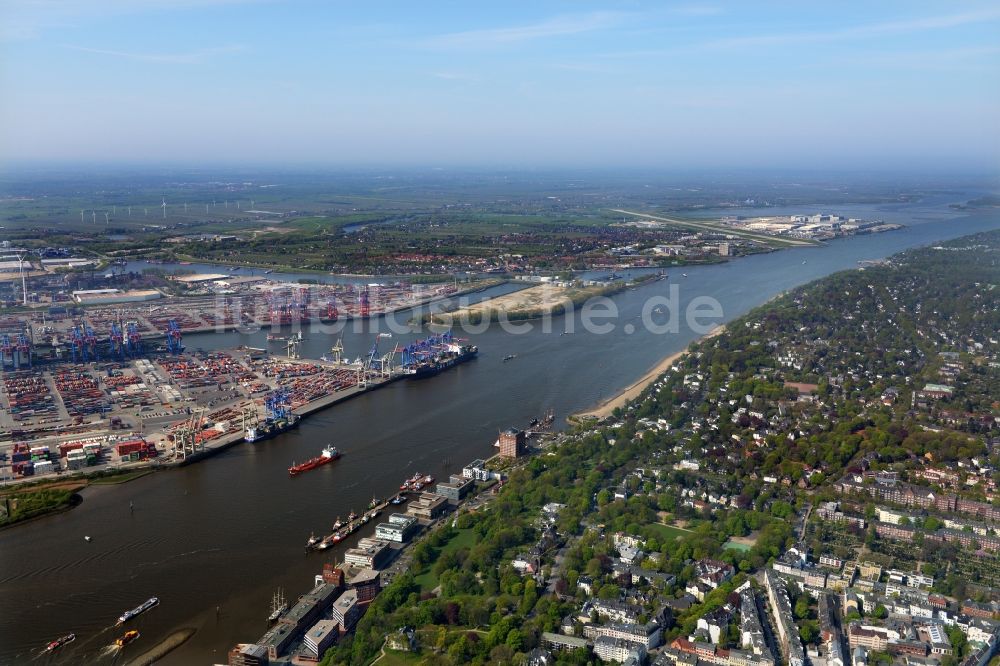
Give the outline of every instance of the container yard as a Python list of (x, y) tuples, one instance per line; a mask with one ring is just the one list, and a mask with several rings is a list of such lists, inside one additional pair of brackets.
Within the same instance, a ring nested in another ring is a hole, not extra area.
[(220, 275), (204, 281), (184, 282), (183, 293), (140, 302), (118, 302), (101, 305), (39, 305), (29, 312), (15, 314), (0, 321), (0, 361), (4, 370), (26, 369), (39, 362), (59, 361), (82, 362), (131, 359), (153, 350), (175, 352), (180, 336), (190, 333), (289, 327), (295, 329), (305, 324), (342, 322), (359, 318), (366, 319), (404, 310), (459, 294), (454, 284), (423, 285), (400, 282), (389, 284), (302, 284), (281, 282), (264, 278), (242, 280)]
[(162, 466), (187, 464), (240, 442), (258, 442), (296, 427), (302, 416), (401, 379), (413, 378), (429, 363), (447, 363), (454, 345), (449, 334), (442, 334), (379, 354), (379, 335), (367, 355), (352, 362), (337, 359), (311, 360), (274, 356), (265, 351), (246, 348), (207, 352), (186, 352), (180, 334), (167, 341), (170, 351), (133, 359), (47, 363), (4, 373), (0, 395), (0, 482), (34, 479), (67, 471), (98, 472), (129, 470), (139, 466)]
[[(347, 362), (339, 341), (332, 358), (299, 359), (303, 325), (375, 317), (457, 294), (457, 285), (367, 284), (295, 284), (262, 277), (233, 279), (221, 274), (174, 281), (180, 293), (135, 302), (117, 298), (36, 307), (0, 320), (0, 482), (60, 474), (65, 471), (103, 472), (136, 466), (185, 464), (245, 440), (255, 443), (295, 427), (302, 416), (399, 379), (427, 376), (454, 363), (441, 339), (433, 338), (380, 355), (377, 342), (366, 356)], [(183, 338), (188, 333), (266, 330), (269, 349), (239, 349), (207, 352), (187, 350)], [(47, 452), (29, 453), (36, 447), (49, 447)]]

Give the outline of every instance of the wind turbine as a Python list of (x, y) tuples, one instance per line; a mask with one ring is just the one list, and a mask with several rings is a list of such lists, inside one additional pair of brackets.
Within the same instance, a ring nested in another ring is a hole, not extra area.
[(93, 211), (92, 209), (92, 223), (95, 224), (96, 224), (96, 211)]
[(82, 209), (80, 210), (81, 218), (81, 223), (85, 222), (84, 221), (84, 210)]
[(128, 217), (131, 217), (131, 206), (128, 206)]
[(106, 224), (107, 226), (109, 223), (109, 213), (107, 212), (105, 212)]
[(166, 219), (166, 211), (167, 205), (165, 201), (165, 197), (164, 199), (163, 197), (161, 205), (163, 213), (163, 219)]

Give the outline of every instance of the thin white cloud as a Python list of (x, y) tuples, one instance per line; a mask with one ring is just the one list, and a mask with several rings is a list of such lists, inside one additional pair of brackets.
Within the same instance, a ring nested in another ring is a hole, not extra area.
[(39, 38), (45, 32), (112, 16), (132, 15), (150, 12), (164, 12), (197, 9), (214, 6), (264, 3), (272, 0), (0, 0), (0, 41), (19, 41)]
[(780, 33), (748, 35), (680, 45), (666, 48), (654, 48), (602, 53), (598, 57), (609, 59), (647, 58), (669, 56), (684, 56), (719, 49), (731, 49), (835, 42), (947, 29), (968, 25), (992, 23), (1000, 20), (1000, 9), (911, 19), (864, 24), (838, 29), (823, 31), (802, 30)]
[(681, 16), (695, 17), (714, 16), (724, 13), (722, 8), (714, 5), (682, 5), (669, 8), (669, 13)]
[(88, 53), (140, 61), (168, 64), (200, 64), (215, 56), (238, 52), (244, 50), (244, 46), (234, 45), (186, 52), (168, 53), (147, 53), (96, 48), (73, 45), (65, 45), (65, 48)]
[(960, 68), (967, 72), (971, 61), (987, 61), (1000, 55), (1000, 46), (969, 46), (950, 49), (941, 49), (891, 52), (862, 52), (838, 53), (831, 62), (871, 67), (929, 70), (949, 70)]
[(587, 73), (611, 73), (616, 70), (606, 66), (582, 62), (560, 62), (549, 65), (550, 68), (565, 71)]
[(504, 45), (542, 39), (567, 36), (596, 31), (611, 27), (622, 20), (623, 14), (616, 12), (595, 12), (587, 14), (559, 16), (534, 23), (519, 26), (471, 30), (437, 35), (424, 40), (424, 46), (443, 48), (460, 48)]
[(459, 72), (447, 71), (438, 71), (431, 74), (434, 78), (449, 81), (453, 81), (470, 82), (477, 81), (479, 78), (472, 75)]
[(804, 31), (758, 35), (722, 39), (709, 42), (707, 46), (729, 48), (854, 40), (869, 37), (893, 35), (945, 29), (972, 24), (993, 22), (1000, 19), (1000, 9), (972, 12), (866, 24), (846, 28), (823, 31)]

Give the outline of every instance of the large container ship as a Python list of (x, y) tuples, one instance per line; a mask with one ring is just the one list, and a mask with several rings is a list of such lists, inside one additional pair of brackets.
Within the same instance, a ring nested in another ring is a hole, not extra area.
[(478, 347), (470, 344), (466, 345), (454, 343), (447, 345), (445, 349), (436, 355), (407, 368), (406, 371), (410, 379), (422, 379), (434, 376), (448, 369), (472, 359), (478, 355)]
[(300, 417), (294, 414), (289, 414), (281, 418), (275, 419), (269, 419), (255, 425), (246, 428), (244, 440), (251, 443), (268, 439), (295, 428), (299, 425)]
[(118, 619), (117, 625), (120, 625), (137, 616), (153, 608), (159, 604), (158, 598), (152, 597), (134, 609), (124, 612)]
[(323, 449), (320, 455), (310, 459), (304, 463), (297, 465), (293, 464), (288, 470), (290, 476), (295, 476), (303, 472), (317, 468), (340, 458), (341, 453), (335, 447), (329, 446)]

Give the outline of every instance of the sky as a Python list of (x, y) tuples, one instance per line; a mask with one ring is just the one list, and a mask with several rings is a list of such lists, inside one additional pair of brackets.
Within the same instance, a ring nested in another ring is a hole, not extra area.
[(467, 165), (704, 168), (932, 168), (1000, 173), (1000, 6), (995, 2), (709, 2), (469, 1), (214, 0), (4, 0), (0, 5), (0, 161), (379, 165)]

